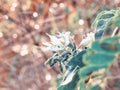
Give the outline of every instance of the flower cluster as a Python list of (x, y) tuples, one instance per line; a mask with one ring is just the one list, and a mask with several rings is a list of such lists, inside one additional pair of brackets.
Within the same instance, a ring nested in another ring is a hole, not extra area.
[[(48, 42), (44, 43), (45, 46), (47, 46), (47, 50), (57, 51), (61, 50), (65, 50), (65, 49), (69, 44), (70, 46), (71, 41), (70, 43), (70, 32), (61, 33), (59, 31), (57, 36), (52, 36), (54, 35), (46, 34), (49, 36), (50, 40), (49, 44)], [(81, 41), (79, 46), (80, 48), (79, 49), (83, 50), (85, 47), (90, 48), (91, 47), (91, 43), (95, 40), (94, 35), (94, 33), (92, 32), (88, 33), (87, 33), (86, 37)]]
[(57, 36), (52, 36), (54, 35), (47, 34), (49, 37), (51, 41), (50, 43), (44, 43), (44, 45), (46, 45), (48, 50), (56, 51), (60, 50), (64, 50), (70, 43), (70, 32), (62, 33), (59, 32)]

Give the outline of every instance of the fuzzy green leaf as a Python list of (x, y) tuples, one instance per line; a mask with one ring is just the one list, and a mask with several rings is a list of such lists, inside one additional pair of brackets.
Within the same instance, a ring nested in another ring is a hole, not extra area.
[(105, 65), (99, 65), (101, 66), (97, 65), (89, 65), (80, 69), (79, 74), (83, 80), (84, 79), (88, 76), (86, 75), (88, 75), (94, 71), (95, 71), (101, 68), (107, 68), (109, 66)]
[(86, 52), (86, 50), (80, 52), (79, 53), (69, 60), (69, 61), (66, 66), (66, 69), (70, 71), (72, 71), (76, 66), (83, 67), (84, 65), (82, 61), (83, 56)]
[(115, 25), (116, 27), (120, 27), (120, 19), (119, 19), (115, 21)]
[(86, 64), (97, 65), (101, 66), (99, 65), (108, 65), (114, 60), (115, 56), (113, 55), (111, 55), (103, 53), (97, 53), (95, 54), (94, 54), (87, 56), (87, 54), (84, 58), (84, 63)]
[[(80, 79), (77, 73), (77, 72), (73, 75), (75, 76), (70, 77), (69, 75), (69, 78), (72, 78), (72, 81), (67, 84), (63, 85), (61, 85), (56, 89), (59, 90), (75, 90), (78, 80)], [(63, 82), (64, 84), (64, 81)]]
[[(87, 90), (89, 89), (86, 89), (85, 82), (87, 80), (87, 76), (92, 73), (92, 72), (100, 69), (101, 68), (107, 68), (107, 66), (105, 65), (100, 65), (102, 66), (96, 65), (89, 65), (85, 67), (83, 67), (83, 68), (79, 70), (79, 75), (81, 79), (79, 82), (79, 83), (81, 90)], [(97, 90), (99, 89), (95, 89), (93, 90)], [(92, 87), (87, 87), (90, 88)], [(91, 90), (92, 90), (92, 89), (91, 88)]]
[(120, 52), (120, 48), (119, 50), (120, 47), (117, 45), (118, 41), (120, 38), (119, 36), (116, 36), (112, 38), (108, 38), (102, 39), (99, 41), (97, 41), (93, 42), (92, 47), (93, 50), (95, 50), (95, 52), (103, 52), (109, 54), (115, 54)]
[(92, 25), (96, 30), (95, 33), (95, 39), (98, 39), (102, 37), (109, 26), (112, 22), (112, 20), (115, 16), (115, 13), (118, 11), (114, 10), (109, 10), (111, 11), (103, 11), (99, 14), (98, 15), (94, 21)]

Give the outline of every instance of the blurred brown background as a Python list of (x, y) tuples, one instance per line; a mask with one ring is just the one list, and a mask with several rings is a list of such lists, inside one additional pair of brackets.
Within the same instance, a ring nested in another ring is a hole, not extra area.
[(93, 31), (91, 28), (91, 24), (93, 21), (96, 15), (101, 11), (107, 9), (118, 8), (120, 5), (120, 1), (118, 0), (0, 0), (0, 90), (56, 90), (57, 83), (55, 78), (58, 77), (59, 79), (59, 70), (57, 66), (50, 68), (44, 65), (44, 62), (52, 55), (51, 51), (46, 51), (46, 47), (41, 43), (46, 42), (50, 41), (47, 35), (46, 37), (46, 33), (55, 34), (59, 31), (60, 32), (70, 31), (72, 36), (73, 34), (77, 45), (79, 44), (82, 38), (83, 34), (87, 33), (88, 32)]

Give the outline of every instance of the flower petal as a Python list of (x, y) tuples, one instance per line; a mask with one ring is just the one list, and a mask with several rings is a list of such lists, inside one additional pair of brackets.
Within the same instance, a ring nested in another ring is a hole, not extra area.
[(47, 34), (48, 35), (50, 39), (52, 44), (54, 45), (58, 44), (56, 45), (60, 44), (60, 43), (57, 37), (55, 36), (54, 36)]
[(92, 32), (88, 33), (87, 32), (87, 37), (81, 41), (80, 46), (85, 47), (90, 47), (92, 42), (95, 40), (94, 35), (94, 33)]
[(59, 32), (59, 36), (58, 34), (59, 37), (64, 39), (65, 45), (66, 47), (70, 42), (70, 32), (62, 33)]

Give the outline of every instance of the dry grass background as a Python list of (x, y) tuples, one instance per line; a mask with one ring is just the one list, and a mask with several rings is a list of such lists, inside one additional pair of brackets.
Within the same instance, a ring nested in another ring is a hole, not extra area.
[[(78, 45), (79, 43), (83, 34), (92, 30), (90, 26), (94, 17), (98, 12), (102, 10), (103, 6), (105, 6), (111, 8), (118, 8), (120, 5), (120, 1), (118, 0), (69, 0), (16, 0), (0, 0), (0, 90), (51, 90), (50, 87), (55, 84), (53, 83), (47, 79), (46, 78), (47, 76), (52, 78), (50, 79), (52, 79), (56, 77), (59, 73), (57, 66), (52, 68), (48, 68), (44, 64), (45, 60), (51, 56), (53, 54), (49, 51), (45, 51), (45, 47), (42, 44), (42, 42), (50, 41), (49, 40), (45, 33), (50, 33), (54, 34), (58, 31), (66, 31), (70, 30), (75, 37), (75, 40)], [(120, 90), (120, 77), (117, 75), (120, 75), (120, 60), (118, 57), (118, 61), (117, 64), (113, 65), (111, 69), (111, 75), (109, 79), (108, 77), (108, 82), (105, 90)], [(76, 28), (71, 26), (73, 25), (74, 27), (73, 17), (74, 16), (75, 18), (77, 14), (76, 14), (79, 9), (81, 10), (82, 14), (82, 19), (84, 19), (84, 25), (82, 25)], [(63, 8), (57, 6), (56, 10), (53, 12), (49, 10), (53, 8), (53, 4), (56, 5), (65, 5), (65, 7)], [(69, 14), (65, 12), (66, 8), (70, 9), (69, 10)], [(35, 13), (37, 13), (36, 16), (35, 15), (34, 17)], [(71, 30), (72, 27), (74, 30)], [(91, 6), (93, 5), (94, 7)]]

